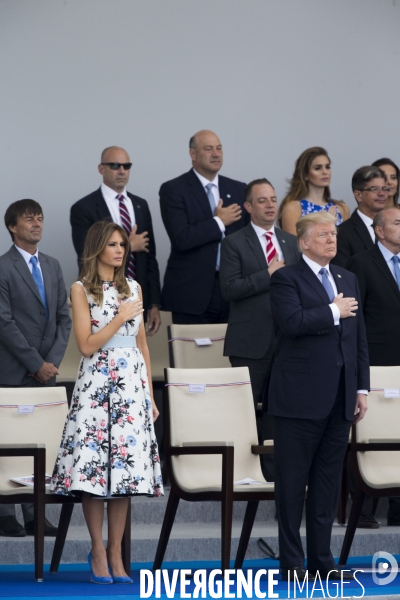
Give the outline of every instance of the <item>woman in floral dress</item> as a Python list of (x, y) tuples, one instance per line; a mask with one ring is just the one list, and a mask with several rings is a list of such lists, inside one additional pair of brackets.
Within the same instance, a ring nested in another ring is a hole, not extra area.
[[(137, 282), (124, 276), (125, 263), (130, 249), (128, 239), (123, 229), (113, 222), (101, 221), (91, 227), (86, 237), (83, 266), (80, 278), (71, 288), (74, 330), (78, 347), (83, 355), (52, 478), (51, 488), (53, 492), (63, 494), (81, 494), (83, 509), (92, 542), (92, 551), (88, 558), (92, 568), (92, 580), (101, 583), (112, 583), (109, 566), (115, 581), (130, 583), (122, 565), (121, 546), (129, 500), (126, 496), (141, 494), (157, 496), (163, 493), (159, 458), (153, 423), (159, 414), (153, 399), (151, 380), (150, 360), (142, 316), (142, 293)], [(108, 543), (106, 552), (102, 538), (104, 507), (103, 499), (108, 499)]]

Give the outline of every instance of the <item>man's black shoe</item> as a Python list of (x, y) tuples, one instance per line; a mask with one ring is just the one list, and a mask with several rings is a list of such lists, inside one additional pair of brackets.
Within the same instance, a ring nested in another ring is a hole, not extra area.
[(8, 516), (0, 517), (0, 535), (8, 537), (26, 537), (26, 532), (24, 528), (17, 520), (13, 515)]
[(280, 569), (281, 573), (282, 580), (289, 581), (287, 580), (294, 581), (295, 573), (299, 582), (304, 581), (308, 572), (308, 580), (310, 581), (314, 579), (313, 575), (305, 570), (301, 565), (296, 567), (288, 568), (287, 569), (283, 568)]
[[(45, 521), (44, 534), (45, 536), (56, 537), (57, 533), (57, 527), (54, 527), (45, 517)], [(26, 535), (33, 536), (34, 534), (34, 521), (31, 521), (26, 523), (25, 524)]]
[(375, 518), (372, 514), (362, 514), (359, 518), (357, 525), (357, 528), (373, 529), (377, 529), (379, 528), (379, 524)]

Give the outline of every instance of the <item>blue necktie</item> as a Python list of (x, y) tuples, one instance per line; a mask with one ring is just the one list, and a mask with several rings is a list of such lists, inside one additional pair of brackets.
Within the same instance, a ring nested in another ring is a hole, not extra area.
[(46, 310), (46, 322), (48, 322), (49, 318), (47, 303), (46, 298), (44, 285), (41, 272), (38, 266), (38, 260), (36, 256), (32, 256), (30, 259), (30, 263), (32, 266), (32, 275), (37, 287), (44, 306)]
[(394, 267), (394, 275), (398, 286), (400, 291), (400, 273), (399, 262), (400, 260), (398, 256), (396, 255), (394, 255), (391, 259), (393, 263)]
[[(212, 190), (214, 184), (210, 183), (205, 186), (205, 188), (210, 205), (213, 217), (216, 209), (215, 199)], [(220, 264), (220, 243), (218, 246), (217, 260), (216, 265), (216, 270), (219, 270)]]
[(322, 284), (326, 291), (328, 295), (330, 302), (332, 303), (335, 297), (334, 291), (331, 283), (328, 277), (328, 272), (326, 268), (321, 268), (319, 272), (319, 273), (322, 277)]

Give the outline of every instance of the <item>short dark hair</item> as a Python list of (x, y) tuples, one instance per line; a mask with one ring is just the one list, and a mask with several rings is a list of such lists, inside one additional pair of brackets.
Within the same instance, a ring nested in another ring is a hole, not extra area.
[(189, 141), (189, 149), (196, 149), (197, 144), (196, 143), (196, 134), (192, 136)]
[(360, 168), (353, 174), (352, 181), (352, 190), (355, 191), (357, 190), (362, 191), (366, 183), (376, 178), (383, 178), (386, 183), (387, 179), (386, 174), (379, 168), (375, 166), (365, 166)]
[(4, 218), (5, 225), (14, 241), (14, 236), (9, 227), (17, 225), (18, 218), (25, 215), (44, 215), (41, 206), (35, 201), (31, 199), (22, 199), (11, 204), (7, 209)]
[(251, 203), (252, 197), (252, 188), (257, 185), (267, 184), (269, 185), (274, 189), (275, 189), (271, 182), (267, 179), (265, 178), (259, 178), (261, 179), (256, 179), (252, 181), (246, 186), (244, 195), (245, 197), (245, 202)]

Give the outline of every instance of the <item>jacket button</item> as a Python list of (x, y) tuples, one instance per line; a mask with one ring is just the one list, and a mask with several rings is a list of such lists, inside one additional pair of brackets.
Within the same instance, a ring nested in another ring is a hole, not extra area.
[(43, 316), (45, 315), (45, 312), (44, 311), (40, 311), (40, 315)]
[(342, 366), (342, 363), (338, 362), (337, 361), (337, 366), (340, 367)]

